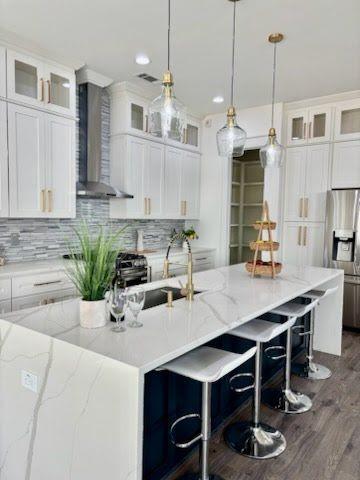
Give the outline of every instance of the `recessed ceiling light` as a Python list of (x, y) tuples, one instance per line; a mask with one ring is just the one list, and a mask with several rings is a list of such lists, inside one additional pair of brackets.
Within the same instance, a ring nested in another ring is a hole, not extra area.
[(220, 96), (215, 96), (212, 101), (215, 103), (223, 103), (224, 101), (224, 97)]
[(135, 62), (139, 65), (146, 65), (150, 63), (150, 58), (145, 54), (137, 54), (135, 58)]

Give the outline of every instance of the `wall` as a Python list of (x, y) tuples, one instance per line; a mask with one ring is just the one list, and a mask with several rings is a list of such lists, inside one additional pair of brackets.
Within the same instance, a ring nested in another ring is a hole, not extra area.
[[(88, 222), (91, 231), (95, 231), (100, 224), (107, 229), (115, 230), (127, 226), (123, 238), (123, 246), (128, 249), (134, 248), (136, 240), (136, 230), (140, 229), (144, 230), (144, 248), (157, 249), (165, 247), (174, 228), (178, 230), (183, 228), (184, 222), (180, 220), (109, 220), (109, 200), (77, 199), (76, 209), (77, 213), (75, 219), (10, 219), (4, 218), (0, 219), (0, 255), (5, 257), (8, 262), (55, 258), (67, 252), (67, 242), (74, 243), (74, 227), (79, 226), (83, 219)], [(108, 95), (104, 89), (102, 100), (102, 180), (109, 183), (109, 167), (110, 101)], [(77, 162), (79, 156), (77, 151)]]

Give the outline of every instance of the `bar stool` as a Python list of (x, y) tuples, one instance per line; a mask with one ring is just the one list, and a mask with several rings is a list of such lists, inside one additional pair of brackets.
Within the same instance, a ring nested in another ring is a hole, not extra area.
[(286, 331), (289, 331), (294, 324), (296, 320), (292, 318), (283, 324), (280, 324), (259, 319), (254, 319), (235, 329), (228, 333), (242, 339), (247, 339), (256, 342), (257, 351), (255, 362), (255, 377), (253, 407), (253, 416), (252, 421), (236, 422), (230, 425), (225, 429), (224, 436), (226, 442), (232, 450), (249, 457), (259, 459), (267, 459), (276, 457), (282, 453), (286, 447), (286, 442), (285, 438), (281, 432), (271, 426), (260, 422), (261, 394), (262, 362), (262, 344), (268, 342)]
[[(318, 364), (313, 361), (314, 357), (313, 352), (315, 318), (317, 303), (310, 313), (310, 327), (307, 332), (304, 325), (295, 326), (292, 330), (304, 330), (304, 331), (297, 334), (300, 336), (308, 336), (306, 360), (305, 363), (295, 363), (292, 367), (292, 372), (300, 377), (315, 380), (324, 380), (330, 377), (332, 374), (331, 370), (325, 366)], [(338, 288), (338, 286), (324, 290), (311, 290), (300, 297), (303, 298), (313, 300), (318, 299), (318, 305), (326, 297), (334, 293)]]
[[(210, 347), (204, 346), (196, 349), (162, 366), (157, 370), (167, 370), (178, 374), (202, 383), (202, 407), (201, 416), (198, 414), (189, 414), (179, 418), (172, 424), (170, 431), (170, 437), (173, 444), (180, 448), (185, 448), (189, 447), (199, 440), (201, 441), (200, 462), (200, 472), (195, 474), (188, 474), (184, 476), (189, 479), (200, 480), (223, 480), (218, 475), (209, 475), (209, 443), (211, 435), (211, 384), (215, 382), (241, 365), (255, 355), (257, 349), (254, 347), (242, 354), (233, 353)], [(201, 433), (191, 440), (185, 443), (176, 443), (174, 436), (175, 428), (179, 423), (191, 418), (197, 418), (201, 419)]]
[[(312, 406), (312, 400), (306, 395), (298, 392), (294, 392), (291, 388), (291, 365), (292, 343), (292, 334), (293, 326), (297, 319), (305, 315), (313, 309), (318, 304), (318, 299), (314, 299), (309, 305), (304, 305), (293, 302), (289, 302), (274, 309), (269, 313), (271, 313), (288, 317), (287, 323), (292, 321), (291, 328), (287, 329), (286, 347), (284, 355), (269, 357), (275, 360), (282, 358), (286, 359), (283, 384), (281, 388), (275, 389), (271, 388), (264, 391), (263, 396), (263, 402), (269, 407), (287, 414), (298, 414), (306, 412), (310, 410)], [(270, 347), (265, 351), (275, 350), (282, 347)]]

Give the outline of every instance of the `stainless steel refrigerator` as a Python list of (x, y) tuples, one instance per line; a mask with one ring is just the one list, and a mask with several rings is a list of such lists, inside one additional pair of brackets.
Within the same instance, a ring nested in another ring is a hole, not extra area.
[(333, 190), (328, 192), (327, 201), (326, 229), (325, 244), (325, 266), (343, 269), (345, 274), (343, 322), (344, 326), (353, 328), (360, 329), (360, 189), (348, 189), (346, 190)]

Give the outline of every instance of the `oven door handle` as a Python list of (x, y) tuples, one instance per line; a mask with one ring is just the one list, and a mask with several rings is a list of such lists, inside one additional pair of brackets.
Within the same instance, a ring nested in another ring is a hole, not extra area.
[(147, 281), (149, 284), (152, 280), (152, 266), (148, 266), (147, 269)]

